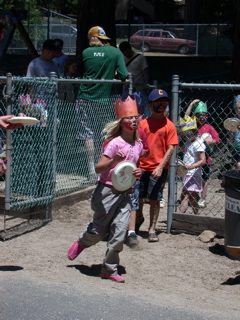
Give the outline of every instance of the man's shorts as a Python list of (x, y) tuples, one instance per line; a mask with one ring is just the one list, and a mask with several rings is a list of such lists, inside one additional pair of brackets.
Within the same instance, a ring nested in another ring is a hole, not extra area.
[(162, 200), (163, 196), (163, 190), (167, 179), (168, 173), (168, 169), (163, 169), (162, 174), (160, 178), (156, 180), (151, 176), (152, 172), (148, 171), (143, 171), (142, 174), (140, 181), (139, 194), (139, 198), (146, 198), (150, 200)]
[(94, 128), (93, 130), (94, 124), (94, 120), (96, 123), (96, 103), (89, 101), (81, 99), (77, 99), (76, 102), (76, 111), (77, 131), (77, 139), (88, 140), (88, 139), (92, 139), (94, 134)]
[(206, 165), (202, 166), (202, 179), (205, 180), (209, 180), (210, 178), (211, 172), (211, 168), (208, 164), (204, 164)]
[(132, 206), (131, 210), (134, 211), (138, 210), (139, 208), (139, 193), (140, 179), (137, 179), (135, 182), (135, 183), (133, 187), (133, 192), (131, 196), (132, 203), (131, 206)]

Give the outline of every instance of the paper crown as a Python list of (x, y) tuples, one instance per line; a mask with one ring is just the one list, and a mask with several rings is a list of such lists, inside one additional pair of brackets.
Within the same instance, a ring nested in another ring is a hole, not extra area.
[(208, 113), (207, 106), (207, 104), (201, 101), (200, 101), (196, 103), (195, 103), (192, 108), (192, 110), (193, 114), (200, 113)]
[(139, 114), (136, 102), (136, 100), (131, 98), (130, 96), (126, 96), (128, 97), (124, 100), (121, 100), (120, 98), (114, 103), (116, 118), (118, 119), (131, 116), (138, 116)]
[(194, 129), (198, 129), (197, 128), (196, 118), (194, 117), (185, 116), (184, 118), (180, 118), (180, 123), (179, 128), (180, 126), (180, 131), (183, 132)]

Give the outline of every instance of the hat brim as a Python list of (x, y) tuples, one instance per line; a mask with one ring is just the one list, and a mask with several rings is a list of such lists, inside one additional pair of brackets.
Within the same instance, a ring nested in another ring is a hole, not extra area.
[(96, 37), (97, 37), (103, 40), (112, 40), (106, 36), (101, 36), (97, 35)]
[(170, 98), (168, 97), (163, 97), (161, 96), (153, 100), (148, 100), (151, 102), (153, 102), (160, 99), (165, 98), (169, 101), (170, 101)]
[(96, 37), (103, 40), (111, 40), (109, 37), (105, 36), (101, 36), (97, 33), (93, 33), (91, 34), (92, 33), (88, 34), (88, 37)]

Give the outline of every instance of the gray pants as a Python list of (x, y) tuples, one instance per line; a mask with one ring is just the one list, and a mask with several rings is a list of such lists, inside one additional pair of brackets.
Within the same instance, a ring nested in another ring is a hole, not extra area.
[(109, 233), (108, 247), (103, 262), (102, 273), (110, 275), (117, 275), (117, 267), (119, 264), (119, 252), (122, 251), (125, 238), (130, 217), (131, 207), (131, 189), (121, 193), (111, 186), (98, 182), (98, 184), (92, 195), (91, 203), (91, 207), (94, 212), (93, 220), (80, 235), (79, 239), (79, 243), (83, 248), (87, 248), (97, 243), (105, 238)]

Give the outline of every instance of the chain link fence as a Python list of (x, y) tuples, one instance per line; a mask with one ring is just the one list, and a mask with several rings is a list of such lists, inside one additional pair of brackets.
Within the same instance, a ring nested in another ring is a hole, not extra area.
[[(230, 31), (231, 25), (225, 24), (193, 24), (189, 25), (179, 24), (133, 24), (129, 25), (125, 24), (116, 24), (116, 41), (118, 46), (123, 41), (130, 41), (134, 50), (149, 54), (154, 52), (162, 55), (167, 54), (190, 54), (196, 56), (219, 57), (232, 57), (233, 45), (230, 36)], [(48, 38), (61, 38), (64, 42), (64, 53), (71, 54), (76, 52), (77, 30), (77, 24), (76, 20), (62, 15), (51, 13), (48, 25), (46, 19), (43, 23), (33, 24), (23, 24), (28, 33), (30, 38), (35, 46), (36, 50), (41, 51), (43, 42)], [(10, 54), (26, 54), (27, 50), (26, 46), (17, 29), (16, 30), (7, 52)]]
[(123, 25), (118, 24), (116, 27), (117, 44), (129, 40), (135, 50), (141, 50), (144, 52), (153, 52), (181, 54), (192, 54), (198, 56), (232, 57), (233, 47), (230, 37), (230, 31), (231, 25), (225, 24), (193, 24), (189, 25), (163, 24), (140, 25), (140, 24)]
[[(52, 39), (58, 38), (63, 40), (64, 42), (63, 52), (66, 54), (71, 54), (76, 53), (77, 29), (76, 24), (71, 21), (67, 21), (63, 23), (51, 23), (50, 25), (46, 24), (32, 24), (24, 25), (34, 46), (38, 52), (42, 52), (42, 45), (45, 40), (49, 38)], [(16, 30), (14, 34), (13, 38), (7, 51), (8, 54), (27, 54), (28, 50), (18, 30)]]
[[(9, 76), (0, 78), (0, 82), (3, 89), (3, 96), (1, 100), (1, 114), (9, 114), (34, 117), (41, 121), (36, 125), (29, 125), (16, 130), (2, 131), (3, 151), (2, 156), (8, 159), (6, 176), (2, 176), (1, 192), (5, 202), (4, 229), (7, 230), (7, 221), (20, 216), (24, 219), (29, 216), (29, 210), (33, 215), (32, 208), (41, 207), (46, 214), (40, 217), (45, 221), (50, 220), (49, 212), (52, 201), (59, 196), (69, 194), (95, 184), (97, 177), (93, 166), (98, 160), (101, 153), (101, 146), (103, 142), (101, 132), (105, 124), (115, 119), (114, 109), (113, 105), (119, 96), (115, 91), (115, 87), (122, 85), (121, 81), (115, 80), (58, 79), (54, 75), (50, 78), (22, 78)], [(94, 86), (99, 86), (101, 99), (88, 101), (82, 99), (76, 103), (76, 95), (82, 84), (90, 90)], [(26, 213), (12, 217), (11, 211), (24, 212)], [(127, 80), (130, 92), (132, 89), (132, 80)]]
[[(113, 87), (119, 85), (119, 81), (111, 80), (57, 79), (53, 77), (49, 79), (10, 77), (0, 77), (0, 83), (3, 94), (0, 105), (1, 116), (7, 113), (17, 115), (23, 113), (29, 116), (37, 117), (40, 121), (39, 125), (28, 126), (12, 131), (1, 131), (2, 147), (2, 158), (8, 158), (6, 176), (1, 176), (1, 192), (4, 199), (5, 225), (8, 220), (8, 215), (12, 210), (20, 212), (28, 211), (37, 206), (44, 207), (45, 221), (49, 218), (50, 206), (55, 197), (72, 193), (95, 184), (96, 176), (92, 175), (90, 163), (96, 163), (101, 153), (102, 138), (101, 132), (105, 124), (115, 119), (113, 103), (120, 95), (114, 93)], [(233, 100), (235, 95), (239, 92), (240, 85), (226, 84), (180, 83), (178, 76), (173, 76), (170, 118), (178, 126), (180, 117), (184, 116), (185, 111), (192, 100), (197, 99), (206, 102), (209, 116), (207, 122), (215, 128), (219, 135), (220, 140), (211, 151), (212, 160), (205, 207), (198, 210), (200, 216), (224, 219), (224, 199), (221, 184), (224, 172), (233, 168), (234, 164), (232, 158), (233, 143), (232, 136), (224, 127), (223, 122), (228, 118), (234, 117)], [(170, 232), (174, 212), (179, 214), (179, 201), (182, 193), (182, 179), (178, 175), (177, 159), (182, 158), (181, 150), (176, 150), (170, 164), (168, 187), (168, 202), (168, 232)], [(76, 103), (75, 98), (76, 94), (83, 83), (90, 87), (97, 83), (101, 86), (103, 99), (87, 102), (82, 100)], [(193, 215), (192, 207), (188, 207), (186, 213), (189, 217)], [(111, 90), (109, 97), (104, 97), (104, 93)], [(130, 93), (133, 87), (130, 82)], [(182, 141), (183, 147), (186, 141)], [(26, 99), (29, 94), (30, 100)]]
[[(210, 157), (213, 159), (209, 165), (210, 172), (206, 181), (207, 188), (206, 203), (203, 207), (199, 202), (201, 195), (199, 192), (194, 205), (188, 205), (186, 214), (190, 216), (196, 213), (201, 216), (214, 218), (224, 218), (225, 210), (225, 203), (224, 190), (221, 186), (224, 172), (233, 169), (236, 164), (233, 159), (233, 133), (225, 129), (224, 125), (224, 121), (229, 118), (236, 116), (233, 105), (234, 97), (239, 91), (240, 85), (228, 84), (223, 84), (183, 83), (179, 82), (178, 76), (173, 76), (172, 97), (172, 118), (177, 127), (180, 122), (180, 117), (184, 117), (186, 111), (189, 105), (193, 100), (198, 99), (206, 103), (208, 111), (208, 117), (205, 122), (211, 125), (217, 132), (219, 136), (219, 143), (217, 143), (211, 148), (206, 151), (206, 157)], [(178, 159), (183, 159), (184, 151), (187, 143), (186, 140), (180, 138), (180, 144), (183, 148), (178, 148), (174, 156), (171, 160), (171, 165), (169, 178), (168, 219), (168, 231), (170, 232), (172, 220), (172, 213), (182, 214), (179, 208), (182, 199), (186, 193), (183, 189), (183, 182), (181, 177), (179, 177), (178, 170), (179, 166), (177, 164)]]
[[(40, 10), (33, 16), (28, 15), (28, 23), (25, 18), (22, 23), (30, 38), (33, 44), (37, 51), (41, 52), (43, 43), (46, 39), (51, 38), (49, 39), (59, 38), (63, 40), (64, 44), (63, 51), (67, 54), (71, 54), (76, 52), (77, 30), (77, 19), (58, 13), (52, 11), (45, 8), (39, 8)], [(16, 29), (7, 51), (8, 54), (27, 54), (28, 52), (27, 48), (18, 30)], [(37, 22), (34, 23), (30, 23), (31, 19)], [(35, 11), (35, 7), (32, 7), (33, 11)]]

